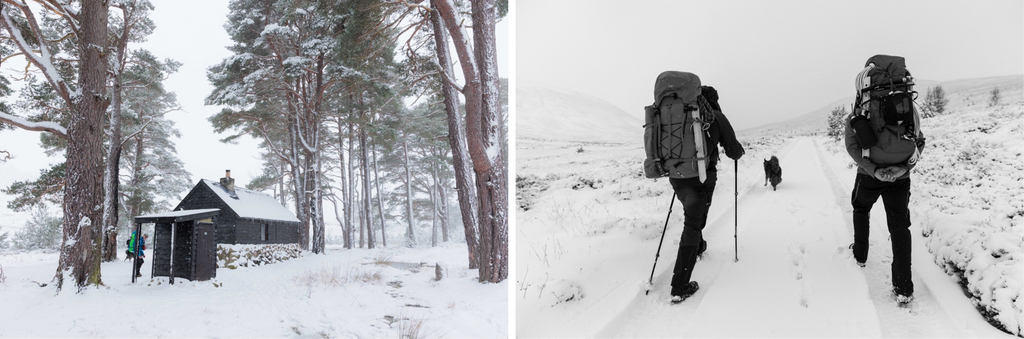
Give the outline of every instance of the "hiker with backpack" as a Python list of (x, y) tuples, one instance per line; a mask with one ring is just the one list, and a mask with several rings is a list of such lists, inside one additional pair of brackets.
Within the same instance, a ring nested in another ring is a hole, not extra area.
[(865, 66), (856, 79), (857, 96), (853, 111), (848, 117), (845, 132), (845, 141), (848, 153), (857, 165), (858, 169), (851, 198), (853, 209), (854, 241), (850, 246), (857, 264), (862, 268), (866, 265), (869, 243), (869, 222), (871, 209), (880, 196), (882, 198), (892, 245), (893, 261), (891, 267), (893, 294), (899, 304), (905, 304), (913, 300), (914, 287), (911, 275), (911, 244), (909, 203), (911, 182), (910, 172), (916, 164), (925, 144), (925, 138), (920, 129), (920, 119), (914, 103), (913, 79), (906, 67), (904, 57), (876, 55), (868, 59)]
[(136, 262), (134, 271), (137, 277), (141, 277), (141, 267), (144, 262), (145, 254), (144, 256), (144, 251), (146, 248), (146, 241), (150, 235), (145, 234), (140, 238), (138, 240), (138, 250), (136, 251), (135, 247), (137, 236), (137, 232), (133, 232), (128, 241), (128, 248), (126, 252), (128, 259), (134, 259), (137, 253), (138, 259)]
[(699, 77), (691, 73), (666, 70), (657, 77), (654, 93), (654, 104), (646, 107), (645, 122), (645, 147), (647, 158), (644, 163), (645, 176), (649, 178), (668, 177), (676, 197), (684, 206), (684, 226), (673, 272), (671, 294), (673, 303), (681, 302), (696, 292), (699, 287), (698, 283), (690, 280), (697, 259), (708, 247), (702, 235), (717, 180), (718, 144), (724, 148), (727, 157), (737, 161), (744, 153), (733, 128), (719, 106), (717, 90), (709, 86), (702, 86)]

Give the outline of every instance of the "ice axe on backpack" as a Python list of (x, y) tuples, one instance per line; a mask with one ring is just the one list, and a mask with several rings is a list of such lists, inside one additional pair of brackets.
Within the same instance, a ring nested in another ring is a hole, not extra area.
[(666, 217), (665, 225), (663, 231), (656, 254), (656, 256), (652, 270), (651, 275), (649, 279), (647, 290), (645, 291), (645, 295), (649, 294), (651, 285), (653, 284), (653, 277), (655, 270), (657, 261), (660, 255), (660, 250), (662, 246), (667, 227), (674, 203), (677, 195), (673, 194), (672, 199), (668, 213)]

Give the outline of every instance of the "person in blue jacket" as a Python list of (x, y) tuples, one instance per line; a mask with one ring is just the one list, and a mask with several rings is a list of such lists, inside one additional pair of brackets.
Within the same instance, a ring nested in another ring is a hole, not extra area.
[(130, 257), (137, 254), (138, 258), (135, 271), (137, 277), (141, 277), (141, 267), (144, 262), (144, 258), (145, 256), (144, 251), (146, 247), (145, 243), (149, 236), (148, 234), (144, 234), (140, 240), (139, 238), (139, 247), (137, 252), (135, 249), (135, 240), (137, 236), (137, 232), (133, 232), (129, 240), (129, 245), (128, 250)]

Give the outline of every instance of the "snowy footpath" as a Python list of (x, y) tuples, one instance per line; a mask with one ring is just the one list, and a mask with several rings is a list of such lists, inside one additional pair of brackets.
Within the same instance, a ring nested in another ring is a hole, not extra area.
[[(705, 234), (709, 249), (696, 266), (692, 278), (702, 286), (696, 294), (677, 306), (667, 302), (683, 212), (676, 204), (653, 279), (653, 289), (647, 295), (638, 278), (648, 279), (656, 247), (650, 247), (658, 241), (667, 206), (651, 207), (645, 211), (630, 210), (595, 191), (584, 193), (576, 185), (562, 194), (553, 187), (548, 192), (554, 201), (594, 214), (588, 200), (604, 206), (603, 214), (661, 214), (657, 217), (606, 218), (609, 224), (630, 224), (625, 233), (607, 224), (590, 233), (568, 220), (545, 220), (543, 208), (549, 218), (561, 215), (557, 207), (547, 207), (543, 198), (537, 198), (532, 213), (524, 213), (519, 232), (520, 255), (528, 266), (543, 262), (548, 272), (517, 273), (520, 298), (517, 323), (520, 336), (631, 337), (1013, 337), (986, 324), (954, 280), (933, 263), (918, 225), (912, 226), (915, 299), (908, 307), (899, 307), (891, 294), (891, 250), (881, 200), (872, 211), (869, 258), (865, 268), (857, 266), (848, 247), (853, 239), (850, 198), (855, 170), (827, 155), (820, 137), (797, 137), (788, 140), (774, 152), (750, 150), (742, 162), (738, 193), (739, 219), (735, 221), (732, 160), (726, 160), (719, 166), (719, 178)], [(662, 180), (653, 185), (603, 181), (591, 187), (639, 185), (630, 196), (625, 188), (611, 189), (621, 200), (650, 200), (662, 204), (670, 195), (650, 193), (655, 190), (668, 190), (668, 183)], [(776, 191), (764, 186), (759, 158), (771, 154), (779, 156), (785, 179)], [(542, 172), (543, 163), (556, 161), (547, 155), (523, 162), (528, 171)], [(605, 157), (619, 160), (643, 151), (624, 147)], [(545, 246), (536, 238), (542, 234), (550, 237)], [(557, 297), (553, 306), (537, 301)], [(572, 253), (585, 250), (593, 254), (574, 257)], [(587, 159), (580, 164), (597, 164), (601, 159)], [(738, 253), (734, 253), (734, 236), (738, 236)], [(598, 174), (615, 171), (589, 168)], [(559, 173), (547, 173), (549, 179), (560, 178)], [(538, 286), (536, 275), (543, 275), (544, 281)], [(555, 248), (549, 257), (548, 244)], [(591, 275), (588, 270), (605, 271)], [(566, 270), (578, 266), (578, 272)]]

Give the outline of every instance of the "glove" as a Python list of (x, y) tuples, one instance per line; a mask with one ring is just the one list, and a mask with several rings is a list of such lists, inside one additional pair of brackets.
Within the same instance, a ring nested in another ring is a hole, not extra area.
[(732, 147), (729, 148), (731, 149), (726, 149), (726, 154), (730, 159), (737, 160), (741, 158), (745, 153), (745, 151), (742, 146), (738, 143), (737, 143)]
[(890, 174), (893, 181), (907, 173), (907, 169), (901, 166), (890, 166), (892, 167), (887, 167), (887, 170)]
[(879, 180), (881, 181), (890, 182), (894, 181), (894, 179), (892, 175), (888, 169), (888, 167), (884, 167), (886, 168), (877, 168), (874, 173), (874, 177)]

